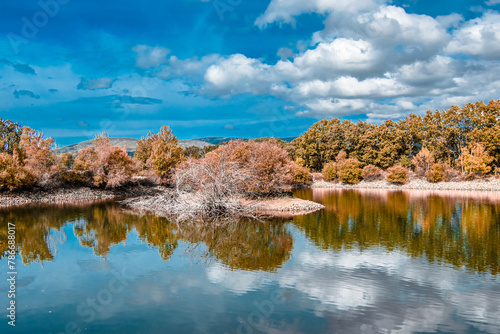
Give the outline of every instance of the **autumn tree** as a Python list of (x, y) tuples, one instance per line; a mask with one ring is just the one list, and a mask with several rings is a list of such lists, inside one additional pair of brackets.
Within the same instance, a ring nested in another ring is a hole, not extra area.
[(20, 160), (16, 151), (13, 155), (6, 153), (0, 153), (0, 190), (7, 190), (12, 191), (24, 188), (29, 188), (35, 184), (36, 178), (25, 169)]
[(412, 162), (415, 166), (417, 175), (422, 176), (430, 169), (432, 165), (435, 161), (434, 155), (425, 147), (423, 147), (418, 154), (413, 157)]
[(39, 181), (40, 181), (45, 174), (47, 174), (54, 161), (54, 157), (51, 150), (52, 146), (54, 142), (52, 138), (44, 139), (43, 134), (28, 127), (23, 127), (23, 129), (19, 145), (20, 159), (21, 157), (25, 169)]
[(164, 181), (168, 181), (172, 175), (175, 166), (184, 159), (183, 150), (178, 144), (178, 139), (174, 136), (169, 126), (162, 126), (158, 134), (149, 133), (147, 137), (141, 139), (138, 144), (134, 158), (140, 161), (142, 169), (151, 169)]
[(465, 173), (472, 173), (478, 176), (482, 176), (486, 174), (492, 170), (490, 164), (493, 160), (493, 159), (486, 150), (484, 146), (480, 143), (474, 143), (470, 151), (467, 147), (462, 149), (462, 153), (459, 158), (462, 167)]

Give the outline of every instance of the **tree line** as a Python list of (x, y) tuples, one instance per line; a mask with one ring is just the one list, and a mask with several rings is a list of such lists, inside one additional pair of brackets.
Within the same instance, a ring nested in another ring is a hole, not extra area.
[(432, 181), (439, 181), (447, 177), (456, 178), (459, 174), (469, 179), (500, 172), (500, 100), (493, 100), (486, 104), (479, 102), (466, 104), (461, 108), (455, 105), (446, 110), (427, 111), (424, 116), (411, 114), (397, 121), (388, 120), (379, 125), (361, 121), (355, 123), (348, 120), (332, 119), (319, 121), (289, 145), (288, 150), (297, 162), (313, 171), (324, 171), (325, 167), (330, 172), (329, 180), (339, 178), (342, 170), (356, 170), (355, 176), (348, 178), (354, 182), (362, 178), (362, 167), (370, 166), (371, 170), (395, 168), (400, 171), (406, 169), (415, 172), (420, 176), (425, 176)]
[[(53, 149), (54, 141), (50, 138), (44, 139), (43, 134), (28, 127), (22, 127), (12, 121), (0, 119), (0, 190), (15, 191), (37, 187), (51, 189), (68, 186), (88, 186), (98, 188), (117, 188), (132, 183), (163, 184), (169, 186), (182, 184), (182, 187), (198, 191), (210, 184), (213, 191), (221, 196), (226, 196), (229, 188), (238, 193), (254, 194), (284, 192), (301, 183), (309, 183), (313, 180), (306, 168), (300, 166), (292, 160), (287, 151), (281, 147), (277, 139), (241, 141), (235, 141), (202, 149), (194, 147), (182, 148), (168, 126), (162, 126), (158, 133), (151, 133), (139, 140), (134, 157), (129, 157), (125, 147), (112, 146), (106, 133), (96, 136), (91, 146), (73, 154), (59, 152)], [(191, 172), (197, 175), (187, 181)], [(220, 175), (224, 180), (214, 180)]]
[[(479, 102), (466, 104), (461, 108), (455, 105), (446, 110), (427, 111), (423, 116), (412, 114), (398, 121), (388, 120), (381, 124), (336, 119), (322, 120), (318, 122), (289, 144), (278, 139), (264, 138), (226, 143), (202, 149), (194, 147), (183, 149), (169, 127), (164, 125), (158, 133), (150, 133), (139, 141), (134, 157), (128, 156), (124, 147), (112, 146), (106, 133), (96, 136), (93, 145), (74, 154), (61, 154), (53, 148), (54, 142), (51, 138), (45, 139), (42, 133), (28, 127), (23, 127), (9, 120), (0, 120), (0, 190), (12, 191), (34, 187), (51, 188), (66, 186), (88, 186), (104, 188), (120, 187), (132, 181), (145, 181), (160, 184), (174, 184), (176, 175), (184, 174), (195, 165), (204, 170), (220, 168), (222, 163), (238, 167), (238, 177), (245, 176), (245, 182), (241, 182), (244, 191), (269, 193), (282, 191), (298, 184), (309, 184), (312, 179), (311, 172), (321, 172), (326, 180), (338, 180), (348, 183), (377, 180), (385, 177), (391, 183), (407, 183), (410, 171), (433, 182), (453, 179), (462, 180), (500, 173), (500, 100), (487, 103)], [(207, 180), (211, 177), (202, 173)], [(219, 156), (225, 156), (221, 163)]]

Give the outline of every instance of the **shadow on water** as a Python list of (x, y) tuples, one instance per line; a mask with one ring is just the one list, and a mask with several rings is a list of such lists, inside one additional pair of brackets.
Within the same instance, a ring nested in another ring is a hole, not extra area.
[(196, 223), (175, 224), (164, 218), (148, 215), (140, 216), (128, 213), (116, 202), (107, 202), (90, 205), (36, 206), (0, 210), (0, 253), (4, 254), (7, 249), (7, 222), (16, 223), (16, 240), (23, 263), (28, 265), (34, 262), (53, 261), (59, 245), (65, 241), (63, 227), (67, 224), (71, 224), (81, 246), (92, 249), (95, 255), (103, 258), (107, 256), (113, 246), (125, 242), (132, 230), (137, 231), (140, 240), (152, 247), (157, 247), (162, 260), (169, 260), (181, 241), (196, 245), (204, 244), (209, 256), (215, 257), (228, 267), (232, 269), (274, 271), (289, 259), (293, 240), (285, 225), (276, 221), (263, 222), (249, 219), (245, 219), (236, 224), (213, 225)]
[(319, 247), (323, 249), (339, 250), (349, 248), (362, 250), (375, 245), (382, 246), (389, 250), (401, 250), (413, 257), (427, 257), (430, 261), (443, 262), (458, 267), (465, 267), (470, 270), (498, 274), (500, 267), (500, 195), (489, 192), (418, 191), (364, 190), (313, 189), (297, 191), (295, 195), (302, 198), (315, 201), (325, 205), (326, 209), (309, 215), (294, 218), (293, 223), (311, 240)]

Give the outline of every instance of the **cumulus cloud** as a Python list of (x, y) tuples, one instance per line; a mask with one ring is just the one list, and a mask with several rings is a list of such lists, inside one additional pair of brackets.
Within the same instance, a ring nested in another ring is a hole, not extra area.
[(255, 24), (261, 28), (265, 27), (269, 24), (274, 22), (285, 23), (295, 25), (295, 17), (305, 13), (318, 13), (322, 14), (334, 11), (352, 13), (374, 9), (377, 7), (377, 0), (371, 0), (346, 1), (340, 0), (311, 0), (307, 1), (301, 0), (272, 0), (265, 12), (265, 13), (258, 17)]
[[(458, 14), (434, 17), (406, 12), (404, 8), (378, 0), (365, 0), (354, 2), (311, 0), (272, 0), (267, 9), (254, 23), (263, 29), (271, 23), (294, 24), (301, 14), (316, 13), (324, 15), (324, 29), (312, 34), (310, 40), (297, 43), (295, 48), (279, 46), (276, 51), (281, 60), (271, 63), (242, 54), (221, 55), (217, 54), (181, 59), (164, 47), (139, 45), (132, 50), (137, 53), (136, 65), (151, 76), (166, 80), (181, 79), (191, 94), (228, 98), (242, 94), (272, 96), (293, 105), (297, 115), (318, 118), (364, 114), (369, 121), (379, 122), (385, 119), (403, 117), (411, 112), (418, 112), (478, 100), (487, 100), (497, 97), (500, 81), (491, 69), (500, 67), (490, 61), (500, 58), (500, 15), (492, 11), (487, 12), (481, 17), (468, 21)], [(474, 61), (462, 55), (479, 56)]]
[(275, 81), (272, 74), (272, 67), (263, 63), (256, 59), (248, 58), (241, 54), (235, 54), (226, 59), (222, 59), (215, 64), (209, 67), (205, 73), (206, 91), (210, 93), (217, 93), (223, 95), (235, 95), (244, 93), (263, 94), (269, 91), (269, 85)]
[(451, 54), (461, 54), (479, 56), (488, 59), (500, 60), (500, 14), (496, 12), (487, 12), (482, 17), (474, 19), (465, 23), (465, 24), (453, 33), (453, 38), (445, 49), (445, 51)]

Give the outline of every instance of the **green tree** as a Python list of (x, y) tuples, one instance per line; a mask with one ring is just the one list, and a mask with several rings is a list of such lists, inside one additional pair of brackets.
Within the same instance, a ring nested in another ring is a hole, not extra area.
[(18, 123), (15, 123), (10, 120), (4, 120), (0, 118), (0, 153), (4, 153), (13, 154), (14, 149), (16, 149), (21, 139), (22, 129)]

